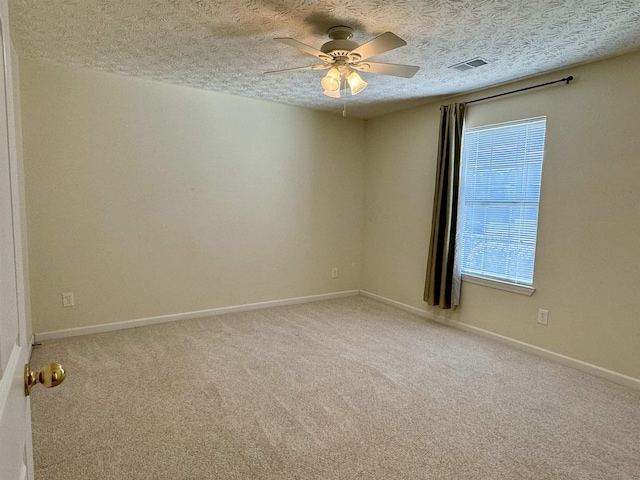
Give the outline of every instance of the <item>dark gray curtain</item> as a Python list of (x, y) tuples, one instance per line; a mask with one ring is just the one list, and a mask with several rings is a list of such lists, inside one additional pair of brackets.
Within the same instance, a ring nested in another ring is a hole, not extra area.
[(460, 282), (460, 274), (456, 255), (456, 240), (458, 215), (458, 201), (460, 181), (461, 148), (465, 103), (441, 106), (437, 167), (432, 220), (432, 226), (426, 275), (424, 299), (429, 305), (438, 306), (442, 309), (449, 309), (459, 304)]

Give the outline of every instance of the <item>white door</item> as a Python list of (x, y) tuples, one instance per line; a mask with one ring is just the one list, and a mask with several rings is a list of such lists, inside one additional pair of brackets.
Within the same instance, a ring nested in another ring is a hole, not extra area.
[(0, 480), (14, 480), (33, 479), (33, 461), (32, 457), (30, 403), (24, 392), (24, 367), (27, 362), (30, 348), (30, 339), (27, 332), (25, 312), (25, 291), (22, 264), (22, 243), (20, 223), (19, 179), (17, 169), (11, 69), (7, 0), (0, 0), (0, 214)]

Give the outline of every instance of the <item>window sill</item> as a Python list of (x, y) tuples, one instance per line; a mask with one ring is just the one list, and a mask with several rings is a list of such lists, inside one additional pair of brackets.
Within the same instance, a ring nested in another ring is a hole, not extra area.
[(524, 295), (531, 296), (535, 292), (535, 288), (494, 280), (472, 276), (467, 274), (462, 274), (462, 281), (502, 290)]

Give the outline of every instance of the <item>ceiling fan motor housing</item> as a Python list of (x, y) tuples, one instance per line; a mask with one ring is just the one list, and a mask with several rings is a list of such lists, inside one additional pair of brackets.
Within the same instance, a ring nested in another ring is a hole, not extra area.
[(347, 56), (350, 51), (353, 50), (359, 46), (356, 42), (350, 40), (342, 39), (332, 40), (322, 45), (320, 50), (325, 53), (333, 57), (342, 56)]
[(343, 57), (347, 57), (349, 52), (360, 46), (356, 42), (349, 40), (353, 34), (354, 30), (350, 27), (341, 25), (330, 28), (327, 33), (331, 40), (322, 45), (320, 49), (322, 52), (327, 54), (334, 58)]

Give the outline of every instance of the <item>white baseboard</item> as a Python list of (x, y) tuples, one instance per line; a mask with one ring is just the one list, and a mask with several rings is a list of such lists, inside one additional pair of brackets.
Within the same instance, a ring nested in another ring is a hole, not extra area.
[(429, 312), (425, 310), (402, 303), (379, 295), (371, 293), (366, 291), (360, 290), (360, 295), (377, 300), (381, 302), (398, 308), (418, 315), (424, 318), (435, 320), (434, 316)]
[(562, 364), (611, 381), (640, 391), (640, 379), (632, 377), (616, 372), (533, 345), (501, 335), (473, 326), (439, 316), (425, 310), (415, 307), (368, 292), (360, 290), (360, 294), (398, 308), (431, 320), (465, 331), (479, 335), (513, 347), (557, 362)]
[(557, 362), (562, 364), (635, 389), (640, 390), (640, 379), (628, 376), (579, 360), (486, 330), (443, 317), (413, 306), (362, 290), (347, 291), (255, 303), (145, 318), (119, 322), (74, 328), (40, 333), (34, 335), (36, 343), (47, 340), (99, 333), (189, 319), (200, 318), (230, 313), (254, 310), (279, 306), (291, 305), (354, 296), (359, 294), (420, 316), (458, 329), (476, 334), (513, 347)]
[(347, 291), (277, 300), (225, 307), (145, 318), (90, 326), (79, 327), (34, 334), (37, 342), (48, 340), (78, 336), (96, 333), (100, 333), (182, 320), (200, 318), (230, 313), (254, 310), (273, 307), (306, 303), (358, 295), (360, 290)]

